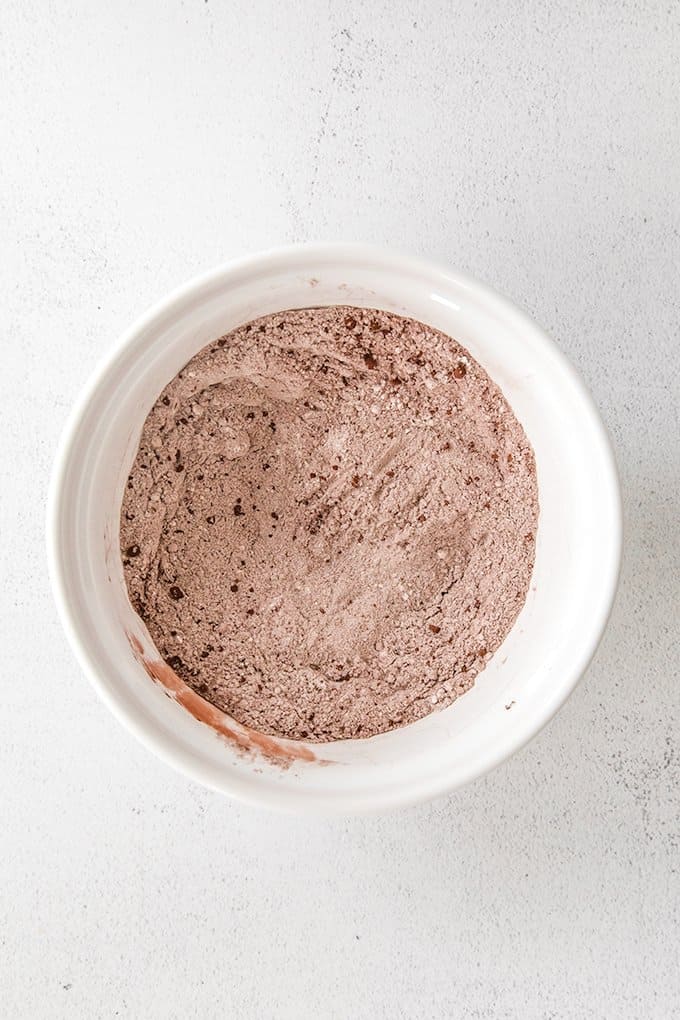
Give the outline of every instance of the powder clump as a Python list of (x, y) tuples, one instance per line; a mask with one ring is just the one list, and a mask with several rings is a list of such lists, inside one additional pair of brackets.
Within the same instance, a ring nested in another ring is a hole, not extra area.
[(167, 664), (196, 692), (240, 722), (268, 734), (311, 741), (367, 737), (414, 721), (465, 693), (509, 631), (525, 600), (533, 565), (538, 504), (534, 457), (526, 436), (497, 386), (464, 348), (440, 332), (417, 321), (374, 309), (335, 306), (280, 312), (247, 324), (203, 348), (163, 391), (148, 416), (123, 497), (120, 542), (128, 594)]

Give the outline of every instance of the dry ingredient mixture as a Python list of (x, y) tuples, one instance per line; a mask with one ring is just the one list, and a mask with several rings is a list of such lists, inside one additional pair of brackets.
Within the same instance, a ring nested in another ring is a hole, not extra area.
[(534, 457), (525, 434), (496, 385), (460, 344), (422, 323), (378, 310), (336, 306), (281, 312), (247, 324), (203, 348), (165, 388), (147, 418), (124, 495), (121, 516), (121, 550), (129, 596), (166, 662), (193, 690), (238, 721), (270, 735), (317, 741), (370, 736), (411, 722), (448, 705), (469, 688), (510, 629), (526, 597), (533, 565), (538, 504)]

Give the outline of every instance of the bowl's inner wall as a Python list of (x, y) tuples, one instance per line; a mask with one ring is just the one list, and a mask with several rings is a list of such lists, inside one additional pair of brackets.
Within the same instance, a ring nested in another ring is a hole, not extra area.
[[(225, 272), (184, 294), (134, 333), (93, 390), (67, 458), (60, 511), (62, 566), (78, 640), (110, 703), (143, 738), (207, 782), (246, 796), (268, 784), (274, 797), (322, 790), (325, 796), (396, 800), (405, 783), (415, 797), (445, 774), (459, 783), (493, 765), (542, 725), (565, 696), (596, 642), (608, 605), (608, 588), (618, 552), (606, 532), (612, 517), (611, 468), (596, 417), (573, 374), (535, 327), (503, 302), (466, 281), (419, 265), (306, 256), (264, 259), (258, 270), (251, 266)], [(123, 488), (135, 453), (144, 419), (162, 388), (200, 347), (245, 321), (279, 309), (328, 304), (356, 304), (413, 316), (457, 338), (484, 367), (504, 393), (533, 445), (538, 469), (540, 512), (535, 569), (527, 601), (512, 631), (470, 691), (449, 708), (402, 729), (367, 740), (314, 746), (322, 758), (339, 763), (337, 768), (298, 763), (287, 770), (245, 757), (165, 696), (148, 677), (131, 652), (127, 632), (137, 635), (152, 654), (151, 640), (127, 601), (118, 550), (118, 518)]]

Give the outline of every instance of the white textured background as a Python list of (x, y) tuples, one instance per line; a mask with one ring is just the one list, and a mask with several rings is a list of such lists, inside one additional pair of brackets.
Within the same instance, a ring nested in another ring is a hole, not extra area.
[[(0, 1016), (10, 1018), (427, 1018), (668, 1018), (680, 1015), (679, 499), (680, 221), (680, 8), (675, 0), (416, 3), (154, 0), (5, 0), (0, 9), (2, 35), (0, 452), (2, 647), (0, 733)], [(619, 598), (608, 633), (583, 684), (541, 738), (490, 777), (447, 799), (390, 817), (304, 822), (246, 809), (192, 785), (149, 756), (112, 719), (81, 676), (59, 627), (44, 571), (44, 494), (58, 432), (80, 386), (119, 332), (166, 290), (233, 254), (300, 239), (366, 239), (445, 259), (507, 293), (543, 324), (581, 369), (615, 438), (625, 496), (627, 545)]]

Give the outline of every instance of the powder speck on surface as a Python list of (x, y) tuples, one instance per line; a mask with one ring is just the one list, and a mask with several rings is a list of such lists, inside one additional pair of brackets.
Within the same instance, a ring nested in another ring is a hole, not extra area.
[(538, 503), (534, 456), (525, 435), (497, 386), (461, 345), (431, 327), (384, 311), (337, 306), (280, 312), (242, 326), (199, 351), (164, 390), (146, 420), (121, 509), (121, 550), (129, 595), (167, 664), (196, 692), (240, 722), (268, 734), (315, 741), (372, 736), (447, 706), (468, 688), (507, 634), (525, 600), (533, 565)]

